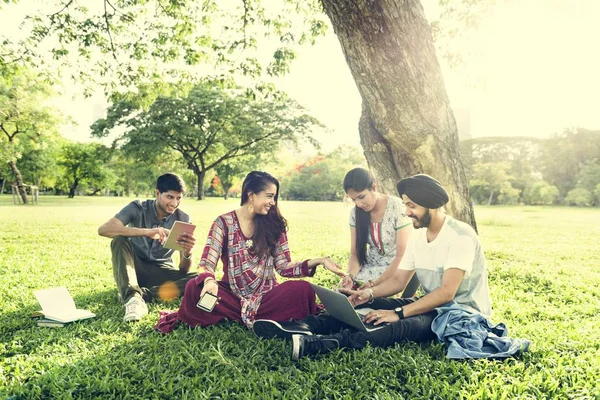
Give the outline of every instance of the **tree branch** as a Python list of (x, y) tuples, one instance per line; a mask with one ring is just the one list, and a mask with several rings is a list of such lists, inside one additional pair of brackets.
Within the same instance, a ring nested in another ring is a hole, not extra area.
[(249, 147), (253, 144), (268, 138), (276, 133), (276, 131), (267, 134), (260, 137), (254, 139), (244, 144), (230, 150), (221, 157), (208, 166), (206, 169), (210, 169), (214, 167), (220, 163), (228, 159), (236, 157), (241, 156), (238, 152)]
[(104, 15), (103, 15), (106, 25), (106, 29), (109, 37), (111, 49), (113, 54), (113, 58), (118, 62), (116, 50), (114, 44), (110, 27), (109, 17), (107, 9), (107, 5), (110, 4), (108, 0), (104, 0)]

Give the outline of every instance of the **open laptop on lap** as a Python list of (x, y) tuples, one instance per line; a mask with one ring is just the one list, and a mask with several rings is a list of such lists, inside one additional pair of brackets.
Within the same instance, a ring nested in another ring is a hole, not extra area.
[(370, 324), (366, 325), (363, 323), (362, 319), (365, 314), (374, 309), (370, 308), (366, 308), (354, 309), (347, 296), (341, 293), (310, 283), (311, 286), (331, 316), (361, 331), (370, 332), (384, 327), (387, 323), (375, 326)]

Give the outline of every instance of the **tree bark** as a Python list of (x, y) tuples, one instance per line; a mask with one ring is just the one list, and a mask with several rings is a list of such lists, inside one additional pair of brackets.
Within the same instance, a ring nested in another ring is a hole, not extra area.
[(226, 185), (222, 183), (222, 187), (224, 192), (224, 200), (227, 200), (229, 197), (229, 191), (232, 186), (233, 185)]
[(21, 197), (23, 201), (23, 204), (28, 204), (28, 197), (21, 173), (20, 172), (14, 160), (10, 160), (9, 163), (11, 169), (15, 177), (16, 184), (18, 191), (18, 192)]
[(78, 186), (78, 179), (75, 179), (73, 185), (72, 184), (69, 190), (68, 198), (73, 198), (75, 197), (75, 193), (76, 189)]
[(450, 200), (446, 207), (449, 214), (476, 228), (475, 218), (460, 154), (456, 123), (449, 101), (436, 55), (430, 28), (419, 0), (322, 0), (323, 7), (330, 19), (340, 42), (344, 54), (363, 101), (359, 129), (362, 145), (367, 161), (377, 180), (379, 189), (385, 193), (396, 194), (396, 183), (399, 179), (419, 173), (426, 173), (439, 180), (448, 191)]
[(197, 200), (204, 200), (205, 197), (204, 192), (204, 188), (203, 184), (206, 172), (205, 170), (200, 171), (196, 169), (196, 175), (198, 179), (197, 186)]

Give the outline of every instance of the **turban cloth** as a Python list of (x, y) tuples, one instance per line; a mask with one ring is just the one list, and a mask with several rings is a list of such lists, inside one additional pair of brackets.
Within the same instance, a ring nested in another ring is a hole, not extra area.
[(423, 207), (430, 209), (436, 209), (446, 204), (449, 199), (447, 192), (437, 180), (425, 174), (420, 174), (397, 181), (397, 189), (400, 196), (405, 194), (415, 203)]

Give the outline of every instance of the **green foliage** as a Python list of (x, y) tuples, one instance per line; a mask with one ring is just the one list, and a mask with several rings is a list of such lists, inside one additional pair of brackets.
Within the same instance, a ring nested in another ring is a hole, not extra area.
[(594, 200), (594, 196), (591, 192), (584, 188), (576, 188), (569, 191), (564, 201), (569, 205), (582, 206), (589, 206), (593, 205)]
[[(198, 70), (208, 70), (210, 74), (224, 75), (239, 74), (255, 79), (265, 75), (277, 76), (288, 71), (290, 62), (295, 58), (295, 48), (304, 43), (311, 43), (327, 29), (318, 0), (301, 1), (267, 2), (248, 0), (225, 2), (209, 0), (164, 1), (160, 0), (125, 0), (89, 2), (81, 0), (50, 1), (38, 12), (30, 12), (20, 26), (27, 34), (25, 39), (20, 41), (6, 39), (0, 47), (0, 68), (17, 60), (32, 65), (58, 65), (72, 71), (73, 75), (90, 89), (92, 83), (99, 83), (105, 86), (108, 92), (134, 87), (140, 83), (154, 80), (158, 76), (167, 77), (171, 81), (188, 81), (196, 79)], [(24, 1), (14, 7), (28, 7)]]
[(346, 146), (341, 146), (330, 153), (326, 155), (319, 155), (312, 158), (306, 162), (297, 166), (282, 179), (282, 195), (284, 199), (301, 200), (341, 200), (345, 195), (342, 184), (344, 176), (350, 169), (359, 165), (364, 166), (366, 164), (363, 156), (358, 149)]
[[(592, 131), (580, 128), (571, 128), (546, 140), (523, 137), (497, 137), (470, 139), (461, 142), (461, 153), (470, 181), (471, 194), (475, 202), (494, 204), (498, 202), (509, 204), (515, 203), (534, 204), (551, 204), (564, 201), (568, 204), (600, 204), (600, 200), (594, 193), (596, 185), (600, 183), (600, 131)], [(583, 188), (592, 195), (591, 203), (585, 192), (579, 191), (573, 193), (568, 203), (565, 198), (572, 188)]]
[(252, 170), (257, 168), (261, 161), (261, 154), (257, 153), (244, 157), (235, 158), (225, 162), (221, 163), (214, 168), (217, 175), (218, 181), (224, 198), (227, 199), (233, 186), (237, 183), (240, 183), (246, 174)]
[(555, 186), (551, 185), (544, 181), (536, 181), (528, 186), (523, 195), (523, 199), (526, 204), (537, 205), (550, 205), (554, 203), (557, 199), (559, 191)]
[[(600, 183), (600, 160), (598, 159), (588, 160), (582, 167), (578, 175), (577, 183), (577, 187), (585, 189), (589, 192), (593, 194)], [(595, 204), (600, 206), (600, 199), (595, 194)]]
[(35, 72), (21, 68), (10, 73), (0, 74), (0, 143), (2, 143), (0, 159), (17, 161), (22, 155), (21, 142), (26, 147), (29, 141), (37, 142), (42, 135), (50, 135), (54, 133), (57, 125), (60, 121), (53, 109), (45, 105), (52, 92), (50, 84), (37, 76)]
[(520, 191), (513, 188), (509, 181), (512, 177), (508, 173), (511, 167), (510, 163), (504, 162), (502, 163), (480, 163), (473, 165), (472, 174), (469, 184), (472, 191), (472, 198), (476, 203), (489, 205), (493, 204), (497, 201), (503, 204), (513, 204), (517, 202)]
[(96, 121), (92, 127), (95, 136), (106, 136), (114, 126), (125, 126), (127, 130), (121, 137), (125, 153), (143, 161), (160, 160), (171, 150), (180, 153), (187, 167), (196, 174), (198, 185), (198, 199), (203, 198), (204, 177), (207, 172), (225, 161), (275, 153), (282, 143), (295, 145), (301, 140), (311, 140), (310, 135), (315, 127), (321, 126), (317, 120), (306, 114), (300, 106), (280, 92), (268, 93), (269, 97), (263, 98), (251, 97), (240, 87), (224, 87), (213, 80), (194, 86), (187, 95), (161, 96), (146, 110), (134, 106), (137, 102), (127, 99), (115, 104), (109, 109), (107, 118)]
[(70, 198), (74, 197), (79, 186), (83, 185), (93, 191), (93, 194), (98, 192), (104, 187), (111, 183), (115, 178), (111, 171), (104, 166), (111, 157), (110, 150), (103, 145), (98, 143), (67, 143), (62, 149), (59, 163), (64, 169), (63, 181), (68, 188)]
[[(598, 349), (600, 345), (600, 279), (597, 237), (588, 233), (600, 216), (596, 208), (522, 207), (475, 207), (480, 235), (487, 258), (495, 322), (506, 322), (510, 336), (532, 339), (531, 352), (504, 361), (482, 360), (459, 362), (447, 360), (441, 344), (399, 344), (386, 349), (368, 348), (356, 351), (341, 351), (296, 363), (290, 361), (290, 343), (280, 340), (259, 340), (243, 326), (227, 323), (215, 327), (191, 329), (181, 326), (168, 336), (152, 330), (161, 310), (177, 310), (179, 302), (150, 304), (150, 315), (137, 324), (124, 323), (110, 264), (109, 240), (96, 235), (96, 229), (132, 199), (108, 197), (78, 197), (74, 199), (43, 195), (39, 206), (14, 207), (10, 196), (0, 196), (0, 319), (0, 398), (119, 398), (372, 399), (592, 399), (600, 396)], [(349, 255), (348, 205), (341, 202), (281, 202), (281, 209), (290, 226), (289, 241), (294, 261), (329, 254), (343, 266)], [(59, 285), (67, 286), (78, 306), (96, 312), (97, 318), (68, 325), (61, 329), (41, 328), (28, 316), (39, 308), (32, 291)], [(201, 244), (212, 220), (221, 213), (238, 207), (238, 201), (216, 199), (198, 203), (184, 199), (182, 209), (190, 214), (198, 226), (198, 240)], [(320, 269), (311, 281), (329, 285), (338, 280)], [(554, 233), (560, 225), (561, 235)]]
[(543, 159), (543, 167), (542, 169), (544, 180), (559, 188), (561, 195), (563, 196), (576, 186), (580, 172), (587, 163), (595, 159), (600, 159), (600, 131), (593, 131), (581, 128), (570, 128), (559, 134), (554, 135), (551, 139), (544, 142), (542, 155)]

